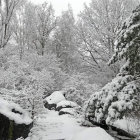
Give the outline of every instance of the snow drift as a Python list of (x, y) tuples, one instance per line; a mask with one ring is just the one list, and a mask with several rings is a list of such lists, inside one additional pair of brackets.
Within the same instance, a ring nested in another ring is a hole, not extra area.
[(73, 136), (75, 137), (71, 139), (73, 140), (115, 140), (107, 133), (106, 132), (106, 131), (99, 127), (94, 127), (92, 128), (88, 128), (80, 132), (75, 136)]

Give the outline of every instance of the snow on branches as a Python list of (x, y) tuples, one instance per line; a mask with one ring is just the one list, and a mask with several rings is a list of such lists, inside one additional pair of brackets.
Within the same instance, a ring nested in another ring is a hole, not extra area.
[(112, 58), (109, 62), (109, 64), (113, 64), (118, 61), (122, 59), (125, 59), (126, 61), (124, 65), (120, 70), (120, 73), (109, 83), (102, 88), (99, 92), (95, 92), (91, 97), (87, 103), (86, 106), (85, 110), (86, 114), (85, 116), (86, 118), (94, 120), (95, 122), (99, 122), (101, 123), (105, 121), (108, 125), (109, 124), (113, 123), (116, 119), (121, 119), (126, 115), (131, 114), (131, 113), (136, 115), (135, 112), (140, 112), (139, 104), (140, 88), (138, 83), (140, 82), (139, 78), (140, 70), (139, 68), (140, 64), (140, 47), (139, 43), (140, 37), (140, 6), (138, 6), (133, 12), (129, 19), (125, 22), (124, 23), (118, 34), (118, 36), (115, 43), (115, 53)]
[[(13, 52), (5, 52), (5, 50), (2, 50), (0, 56), (0, 96), (7, 100), (9, 100), (19, 104), (21, 107), (31, 112), (32, 118), (37, 113), (39, 109), (43, 109), (43, 100), (44, 92), (46, 92), (52, 90), (57, 87), (57, 82), (62, 80), (61, 79), (65, 76), (59, 67), (59, 62), (55, 55), (51, 54), (46, 54), (42, 56), (35, 53), (27, 52), (26, 51), (24, 56), (21, 60), (16, 52), (12, 53)], [(60, 81), (59, 87), (61, 85)]]
[(115, 78), (98, 92), (95, 92), (91, 97), (87, 103), (87, 106), (85, 111), (86, 113), (86, 118), (92, 117), (95, 122), (99, 122), (106, 121), (107, 124), (109, 124), (116, 120), (116, 119), (120, 119), (125, 115), (129, 112), (128, 111), (133, 109), (136, 104), (137, 106), (137, 97), (138, 87), (136, 87), (135, 81), (133, 76), (129, 75), (121, 76), (123, 75), (119, 74)]
[(115, 43), (115, 53), (111, 59), (110, 58), (109, 64), (112, 64), (122, 59), (128, 60), (127, 61), (127, 65), (129, 60), (129, 65), (127, 67), (126, 71), (133, 75), (137, 73), (140, 73), (140, 68), (139, 70), (140, 62), (140, 44), (139, 46), (140, 40), (140, 6), (138, 6), (133, 12), (131, 16), (125, 21), (122, 27), (118, 33), (118, 36)]

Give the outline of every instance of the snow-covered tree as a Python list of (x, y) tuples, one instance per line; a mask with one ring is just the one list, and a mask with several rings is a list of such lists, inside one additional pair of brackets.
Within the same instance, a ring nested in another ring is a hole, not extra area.
[(37, 39), (34, 41), (39, 41), (35, 43), (39, 43), (40, 48), (39, 48), (41, 51), (42, 56), (44, 54), (44, 50), (47, 42), (48, 42), (48, 39), (51, 33), (54, 29), (56, 26), (56, 21), (54, 16), (54, 12), (52, 6), (49, 4), (45, 2), (46, 3), (43, 3), (40, 7), (39, 5), (36, 9), (37, 15)]
[[(125, 60), (125, 64), (123, 66), (120, 71), (123, 75), (133, 75), (135, 83), (135, 85), (137, 88), (137, 104), (132, 112), (128, 112), (135, 118), (139, 118), (140, 114), (140, 99), (139, 101), (140, 93), (140, 55), (140, 48), (139, 44), (140, 36), (139, 38), (140, 32), (140, 4), (132, 13), (132, 14), (124, 23), (121, 29), (118, 33), (118, 35), (117, 39), (115, 43), (115, 53), (109, 62), (110, 65), (118, 61)], [(128, 91), (133, 89), (127, 89)]]
[(27, 4), (26, 0), (22, 0), (24, 1), (21, 1), (17, 8), (15, 13), (14, 13), (11, 23), (12, 29), (13, 31), (12, 38), (18, 46), (19, 56), (20, 54), (20, 59), (22, 59), (24, 52), (24, 50), (28, 48), (29, 43), (28, 43), (30, 38), (29, 37), (29, 31), (27, 27), (27, 20), (25, 14), (26, 16), (25, 10), (26, 12), (25, 8), (27, 5)]
[[(105, 84), (109, 81), (119, 72), (119, 67), (120, 69), (119, 63), (110, 66), (109, 68), (106, 64), (112, 56), (114, 52), (114, 44), (117, 33), (117, 32), (121, 26), (121, 25), (135, 7), (137, 5), (135, 1), (133, 0), (92, 0), (90, 4), (84, 6), (84, 10), (80, 13), (79, 18), (80, 16), (77, 26), (78, 31), (77, 32), (78, 36), (77, 39), (81, 45), (80, 44), (80, 49), (79, 49), (83, 57), (83, 60), (87, 63), (87, 67), (90, 67), (86, 70), (93, 74), (94, 76), (92, 77), (96, 77), (98, 74), (97, 78), (99, 82), (99, 79), (101, 83)], [(104, 83), (102, 78), (102, 77), (104, 77)]]
[(73, 72), (73, 71), (78, 69), (80, 61), (79, 63), (80, 58), (78, 52), (77, 54), (77, 50), (76, 43), (77, 43), (76, 38), (75, 21), (72, 9), (69, 4), (67, 11), (62, 12), (62, 17), (61, 15), (58, 19), (57, 28), (55, 32), (54, 33), (54, 39), (52, 49), (53, 47), (53, 52), (55, 52), (58, 58), (62, 61), (62, 66), (61, 64), (62, 69), (68, 73)]
[(31, 3), (27, 2), (24, 2), (26, 3), (20, 5), (17, 10), (13, 20), (12, 23), (12, 24), (14, 32), (13, 38), (19, 46), (21, 56), (22, 55), (24, 50), (27, 49), (33, 49), (37, 51), (39, 55), (40, 54), (43, 55), (49, 45), (49, 41), (52, 31), (55, 29), (56, 25), (56, 20), (54, 15), (54, 11), (52, 7), (49, 3), (46, 3), (46, 2), (40, 5), (35, 5)]
[(133, 12), (132, 14), (123, 25), (118, 34), (115, 45), (116, 49), (115, 50), (115, 54), (112, 58), (109, 63), (110, 64), (114, 63), (122, 59), (126, 59), (126, 62), (122, 68), (120, 69), (120, 73), (109, 83), (100, 90), (100, 91), (93, 94), (87, 103), (87, 108), (85, 109), (86, 113), (86, 118), (87, 116), (89, 120), (97, 121), (95, 122), (101, 122), (106, 121), (106, 123), (114, 123), (112, 122), (118, 119), (122, 119), (125, 116), (127, 116), (131, 114), (135, 114), (136, 115), (140, 114), (139, 100), (140, 92), (140, 88), (139, 86), (140, 80), (139, 76), (140, 72), (138, 68), (140, 61), (139, 57), (140, 55), (139, 48), (140, 50), (139, 44), (140, 22), (140, 6), (138, 6)]
[(138, 6), (133, 12), (131, 17), (127, 19), (126, 23), (125, 21), (121, 29), (118, 33), (118, 35), (117, 39), (115, 43), (115, 53), (109, 63), (112, 64), (122, 59), (125, 59), (126, 61), (126, 63), (125, 66), (121, 69), (126, 71), (130, 74), (133, 75), (138, 74), (139, 76), (140, 72), (140, 68), (139, 70), (140, 64), (140, 44), (139, 46), (140, 40), (140, 36), (139, 38), (140, 32), (140, 6)]
[(0, 48), (4, 48), (7, 44), (10, 39), (10, 38), (12, 34), (11, 21), (12, 17), (17, 5), (18, 4), (20, 0), (1, 0), (0, 3)]

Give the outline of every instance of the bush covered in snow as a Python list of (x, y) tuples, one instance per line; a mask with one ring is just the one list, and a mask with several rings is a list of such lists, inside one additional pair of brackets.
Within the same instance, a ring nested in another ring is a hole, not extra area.
[(5, 99), (20, 104), (21, 107), (30, 111), (32, 115), (32, 117), (39, 111), (40, 113), (40, 109), (43, 108), (43, 100), (44, 92), (46, 92), (51, 91), (55, 89), (60, 88), (63, 82), (65, 75), (58, 66), (60, 65), (59, 61), (54, 54), (45, 54), (42, 56), (32, 51), (33, 52), (24, 52), (24, 55), (21, 60), (18, 53), (16, 50), (16, 45), (15, 48), (11, 48), (7, 47), (6, 49), (1, 49), (0, 54), (0, 95)]
[(104, 120), (108, 123), (109, 123), (115, 120), (123, 117), (128, 111), (133, 109), (137, 102), (137, 97), (138, 87), (136, 87), (135, 81), (133, 76), (129, 75), (121, 76), (123, 75), (119, 75), (109, 83), (98, 92), (95, 92), (91, 97), (87, 103), (86, 113), (86, 117), (90, 117), (93, 118), (94, 121), (101, 122)]
[(86, 113), (86, 117), (90, 120), (91, 118), (93, 121), (100, 122), (106, 121), (107, 125), (111, 123), (115, 120), (123, 118), (123, 116), (131, 114), (133, 114), (137, 115), (136, 111), (137, 112), (140, 112), (139, 100), (140, 94), (140, 81), (139, 77), (140, 73), (139, 69), (140, 59), (140, 47), (139, 43), (140, 35), (139, 37), (140, 31), (140, 6), (138, 6), (133, 12), (129, 19), (124, 23), (122, 27), (118, 33), (118, 37), (115, 44), (116, 50), (115, 48), (115, 53), (109, 63), (109, 64), (113, 64), (118, 61), (123, 59), (127, 60), (126, 61), (125, 65), (121, 68), (120, 73), (109, 83), (102, 88), (99, 92), (95, 92), (91, 97), (87, 103), (87, 107), (85, 109)]
[(89, 99), (90, 95), (91, 95), (100, 88), (99, 87), (97, 84), (90, 84), (88, 76), (84, 74), (78, 73), (76, 74), (70, 75), (68, 79), (65, 82), (63, 86), (63, 90), (67, 91), (66, 92), (66, 98), (71, 101), (75, 102), (79, 105), (82, 106), (87, 99)]

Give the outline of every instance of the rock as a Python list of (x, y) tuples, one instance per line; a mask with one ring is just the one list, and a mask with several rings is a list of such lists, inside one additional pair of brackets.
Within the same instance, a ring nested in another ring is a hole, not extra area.
[(107, 125), (105, 121), (100, 122), (102, 123), (95, 122), (93, 118), (89, 116), (88, 118), (89, 122), (91, 122), (93, 125), (98, 126), (104, 129), (105, 130), (109, 130), (109, 126)]
[(72, 108), (77, 107), (79, 106), (75, 103), (71, 101), (62, 101), (58, 103), (56, 107), (56, 111), (59, 111), (63, 108)]
[(60, 115), (68, 114), (71, 115), (69, 112), (60, 111), (59, 114)]
[(44, 99), (44, 105), (47, 109), (51, 110), (54, 109), (55, 111), (57, 103), (61, 102), (62, 101), (66, 100), (64, 94), (64, 92), (62, 91), (56, 91), (54, 92), (49, 96)]
[(0, 140), (8, 140), (9, 126), (9, 119), (3, 115), (1, 113), (0, 116)]
[(14, 127), (12, 128), (14, 128), (13, 135), (13, 139), (11, 140), (14, 140), (20, 137), (27, 138), (30, 131), (33, 126), (33, 123), (32, 123), (28, 125), (22, 124), (18, 124), (18, 125), (14, 123)]
[(72, 108), (64, 108), (59, 111), (59, 115), (67, 114), (72, 115), (74, 115), (72, 116), (76, 115), (76, 110)]
[(29, 114), (18, 105), (14, 103), (10, 103), (0, 98), (0, 140), (15, 140), (20, 137), (26, 138), (28, 135), (33, 124), (31, 118), (27, 115)]
[(62, 107), (64, 106), (55, 107), (57, 108), (54, 110), (59, 111), (64, 108), (72, 108), (74, 107), (68, 105), (66, 106)]
[(26, 138), (28, 135), (32, 126), (32, 123), (28, 125), (24, 124), (17, 124), (13, 121), (9, 120), (9, 118), (1, 114), (0, 115), (0, 140), (15, 140), (20, 137)]
[(50, 104), (47, 102), (44, 104), (45, 108), (46, 108), (50, 110), (55, 110), (56, 108), (56, 104)]
[(116, 132), (118, 137), (125, 137), (129, 139), (132, 139), (133, 137), (133, 139), (137, 136), (135, 136), (124, 130), (116, 127), (114, 126), (109, 126), (110, 128), (110, 132)]

